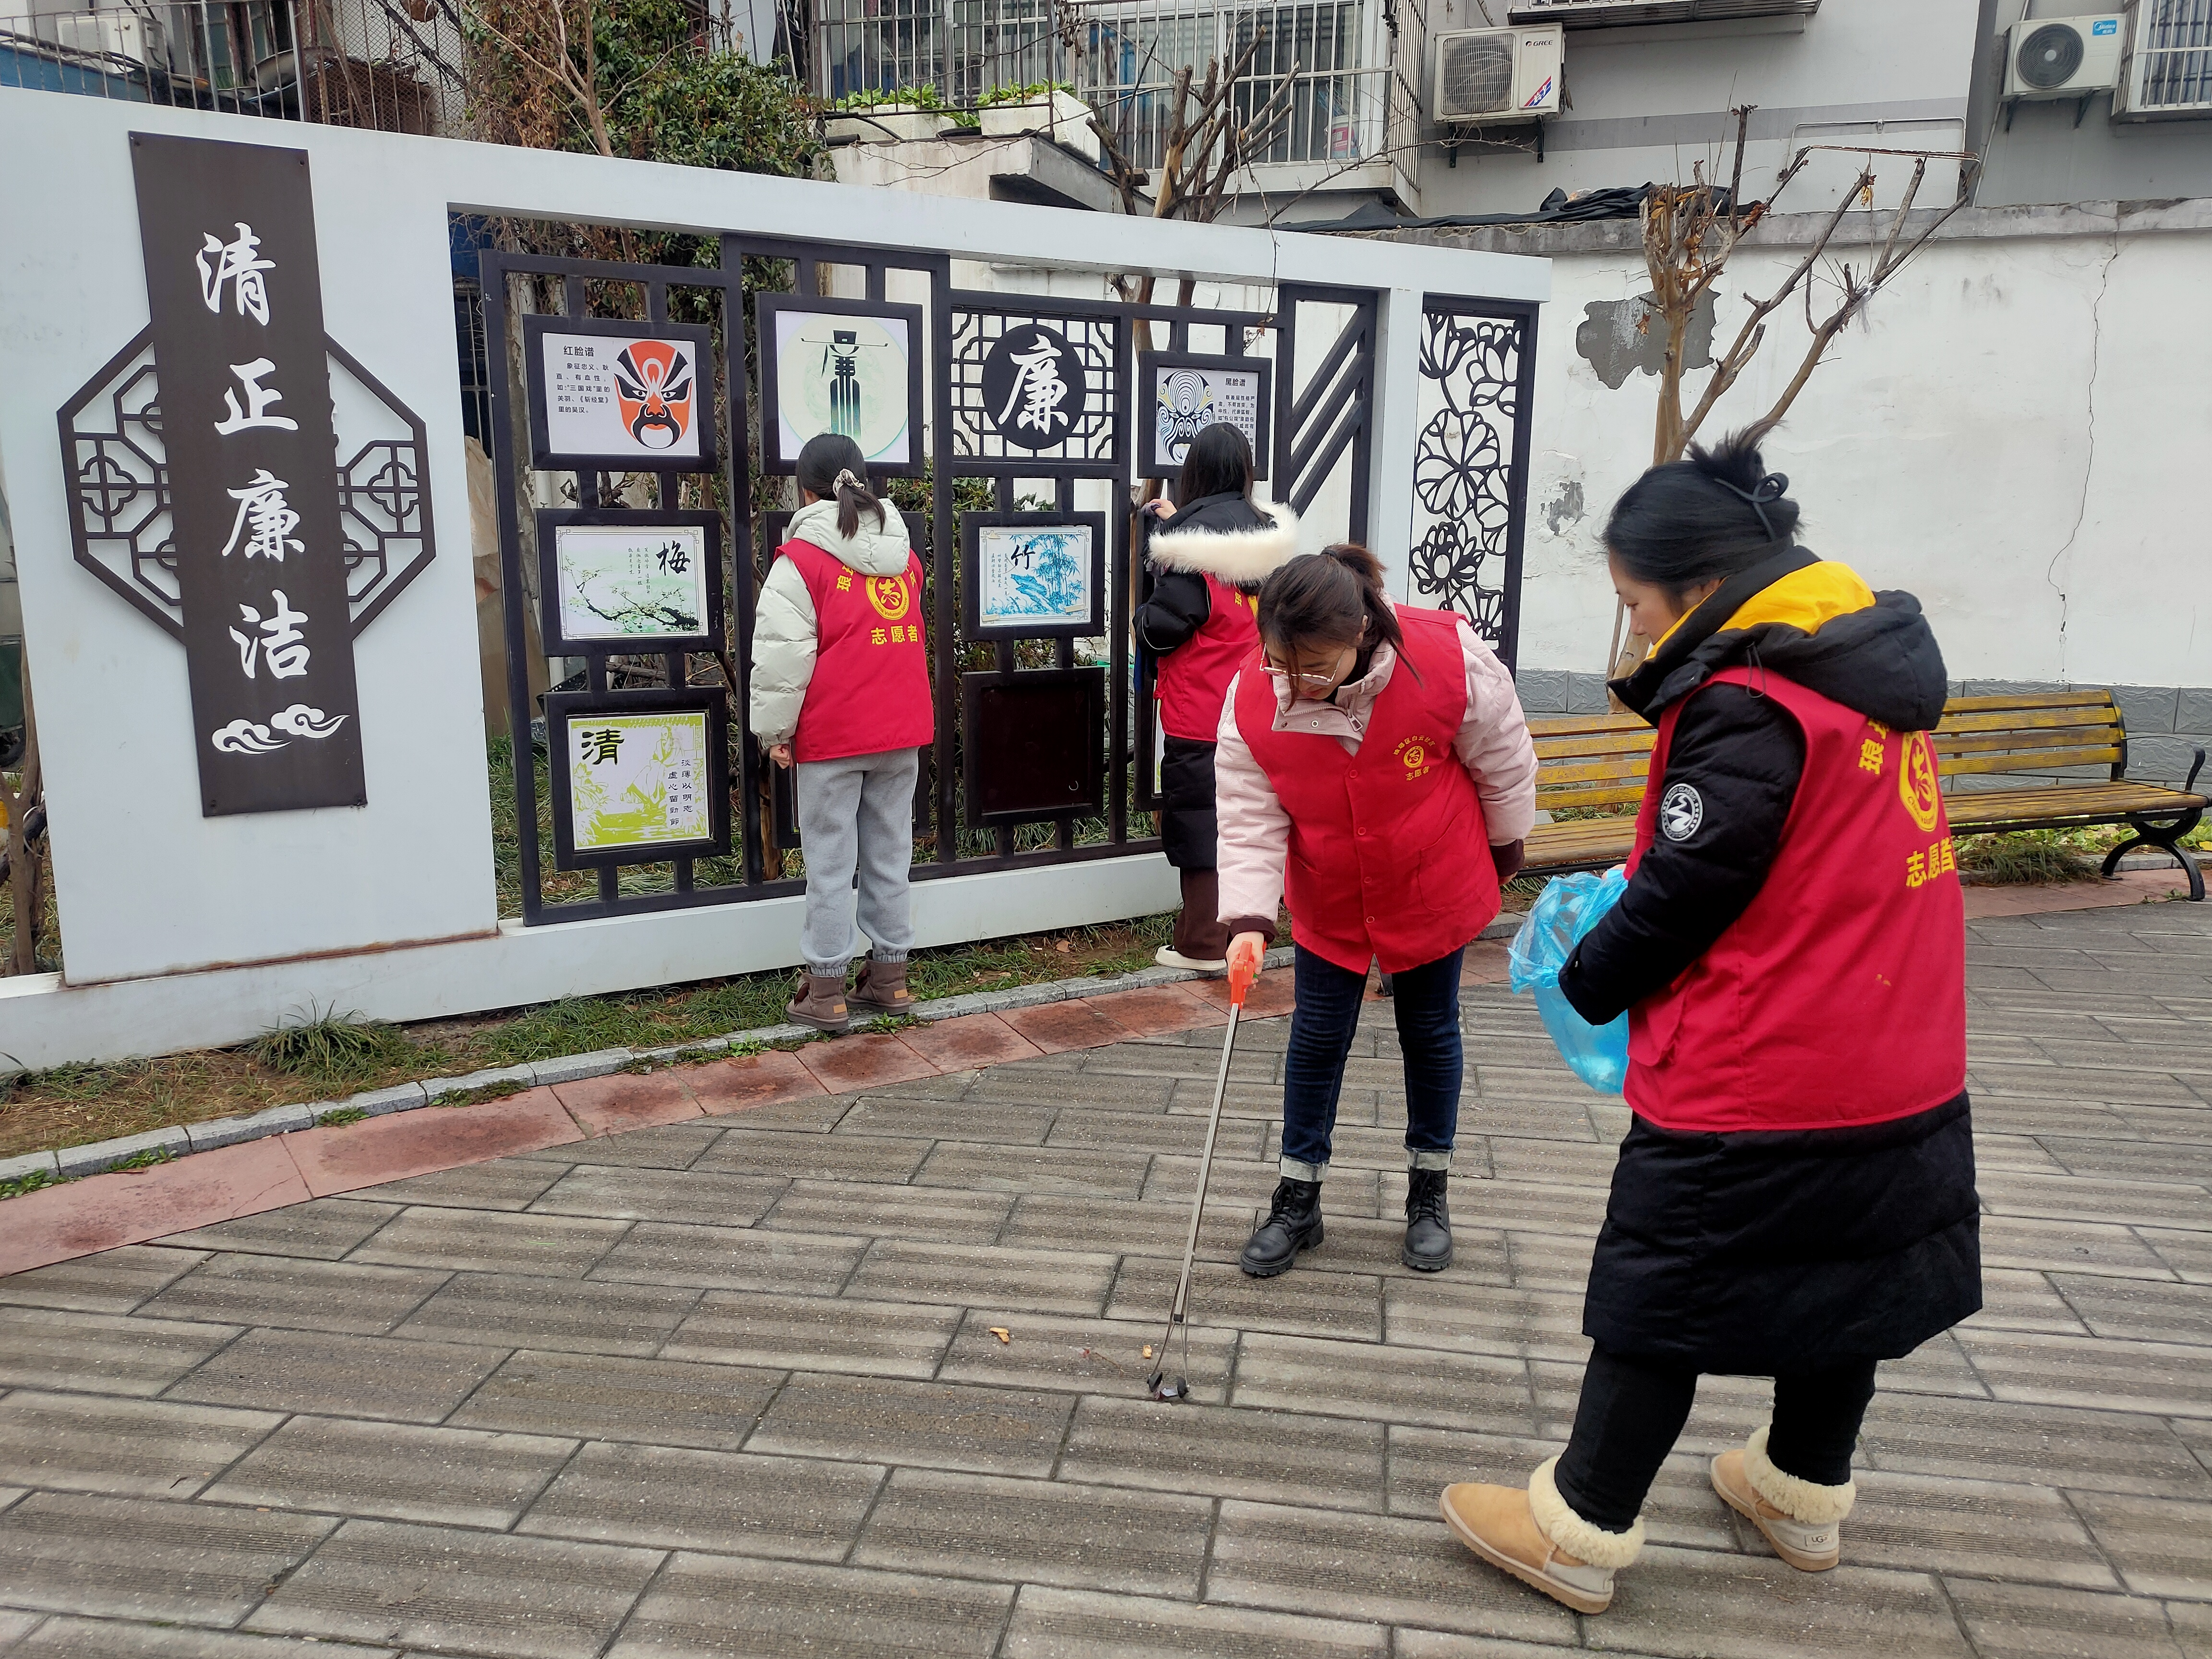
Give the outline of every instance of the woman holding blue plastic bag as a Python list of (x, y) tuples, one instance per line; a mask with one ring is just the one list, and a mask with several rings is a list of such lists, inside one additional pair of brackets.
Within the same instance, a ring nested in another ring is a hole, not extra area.
[(1239, 1263), (1249, 1276), (1273, 1277), (1323, 1238), (1321, 1203), (1342, 1079), (1372, 963), (1395, 976), (1394, 1011), (1405, 1073), (1408, 1184), (1401, 1261), (1419, 1272), (1441, 1271), (1453, 1256), (1447, 1194), (1463, 1068), (1458, 997), (1464, 948), (1498, 912), (1500, 883), (1518, 869), (1534, 813), (1535, 757), (1510, 675), (1455, 614), (1396, 605), (1385, 593), (1380, 564), (1365, 548), (1346, 544), (1283, 564), (1261, 586), (1256, 617), (1260, 645), (1230, 684), (1218, 726), (1216, 757), (1221, 919), (1231, 933), (1228, 963), (1255, 973), (1285, 896), (1292, 915), (1297, 1000), (1285, 1053), (1280, 1176), (1267, 1218), (1246, 1243)]
[(1581, 1613), (1601, 1613), (1643, 1545), (1642, 1502), (1688, 1415), (1701, 1373), (1774, 1377), (1772, 1421), (1711, 1464), (1711, 1486), (1792, 1567), (1822, 1571), (1840, 1559), (1840, 1524), (1854, 1506), (1851, 1454), (1881, 1360), (1899, 1358), (1980, 1307), (1978, 1205), (1966, 1090), (1962, 908), (1929, 732), (1942, 717), (1948, 683), (1939, 647), (1910, 594), (1871, 592), (1852, 571), (1795, 544), (1798, 508), (1759, 459), (1754, 432), (1648, 471), (1617, 503), (1605, 532), (1613, 583), (1653, 653), (1614, 692), (1658, 729), (1626, 886), (1559, 969), (1557, 989), (1590, 1026), (1629, 1017), (1626, 1098), (1636, 1115), (1622, 1146), (1588, 1285), (1583, 1328), (1594, 1343), (1568, 1447), (1519, 1487), (1455, 1485), (1443, 1494), (1443, 1518), (1476, 1554)]

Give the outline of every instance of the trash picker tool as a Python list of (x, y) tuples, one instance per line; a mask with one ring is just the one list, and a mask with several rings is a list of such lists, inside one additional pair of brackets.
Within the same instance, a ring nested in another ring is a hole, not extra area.
[[(1155, 1400), (1171, 1402), (1186, 1401), (1189, 1393), (1188, 1303), (1198, 1238), (1241, 1012), (1257, 973), (1257, 966), (1234, 962), (1229, 970), (1230, 1012), (1217, 1082), (1203, 1147), (1184, 1255), (1166, 1328), (1157, 1350), (1158, 1368), (1146, 1379), (1147, 1393)], [(1182, 1370), (1172, 1377), (1168, 1376), (1169, 1345), (1178, 1327), (1182, 1330)]]

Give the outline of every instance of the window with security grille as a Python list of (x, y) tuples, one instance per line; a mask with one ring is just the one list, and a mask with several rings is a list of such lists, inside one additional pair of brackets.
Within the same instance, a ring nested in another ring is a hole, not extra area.
[(2135, 82), (2130, 105), (2137, 112), (2212, 110), (2212, 0), (2143, 0), (2136, 18)]

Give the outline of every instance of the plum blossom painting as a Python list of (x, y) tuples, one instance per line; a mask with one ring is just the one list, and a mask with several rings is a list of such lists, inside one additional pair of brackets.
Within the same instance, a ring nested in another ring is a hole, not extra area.
[(716, 643), (721, 588), (720, 522), (713, 513), (546, 509), (537, 514), (544, 614), (542, 624), (548, 651), (711, 649)]

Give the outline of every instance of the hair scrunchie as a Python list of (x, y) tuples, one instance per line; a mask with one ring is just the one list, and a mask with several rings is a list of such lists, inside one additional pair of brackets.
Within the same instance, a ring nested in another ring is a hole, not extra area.
[(834, 482), (833, 488), (841, 490), (848, 487), (863, 489), (866, 487), (863, 480), (856, 477), (850, 469), (840, 470)]
[(1752, 506), (1770, 542), (1781, 539), (1768, 517), (1767, 506), (1780, 501), (1785, 495), (1789, 483), (1787, 476), (1778, 473), (1767, 473), (1753, 490), (1747, 490), (1729, 480), (1715, 477), (1712, 481)]

